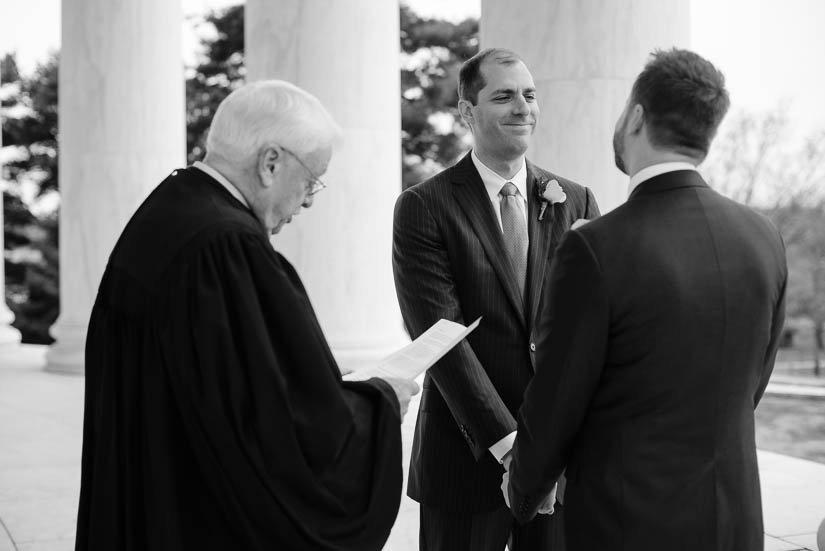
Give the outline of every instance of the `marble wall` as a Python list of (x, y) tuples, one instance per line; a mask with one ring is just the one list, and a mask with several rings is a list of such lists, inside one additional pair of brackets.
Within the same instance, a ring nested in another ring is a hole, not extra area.
[(399, 3), (385, 0), (361, 0), (356, 11), (349, 3), (324, 0), (283, 0), (275, 3), (264, 0), (246, 1), (246, 61), (248, 80), (275, 78), (288, 80), (317, 96), (344, 130), (343, 143), (335, 151), (327, 173), (322, 178), (329, 187), (316, 196), (313, 205), (273, 238), (273, 245), (294, 263), (305, 284), (326, 335), (339, 362), (346, 367), (358, 367), (375, 360), (392, 351), (405, 340), (391, 272), (391, 238), (393, 205), (401, 189), (399, 41)]
[(60, 315), (51, 332), (56, 341), (47, 354), (47, 368), (56, 371), (82, 372), (86, 326), (99, 282), (113, 246), (126, 222), (143, 199), (171, 170), (185, 163), (185, 105), (183, 67), (181, 56), (181, 5), (165, 0), (142, 0), (138, 2), (114, 2), (110, 0), (62, 0), (62, 41), (59, 83), (59, 162), (61, 201), (60, 230)]

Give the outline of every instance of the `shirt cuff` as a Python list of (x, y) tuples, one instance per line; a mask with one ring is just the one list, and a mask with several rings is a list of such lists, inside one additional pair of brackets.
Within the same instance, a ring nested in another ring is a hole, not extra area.
[(513, 447), (517, 432), (513, 431), (494, 444), (489, 449), (490, 453), (494, 456), (499, 463), (502, 463), (504, 458)]

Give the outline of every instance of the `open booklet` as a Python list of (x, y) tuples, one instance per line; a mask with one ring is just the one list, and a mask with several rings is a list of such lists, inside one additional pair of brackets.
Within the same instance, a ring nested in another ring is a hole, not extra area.
[(344, 376), (344, 380), (356, 381), (368, 379), (372, 377), (392, 377), (406, 379), (414, 379), (434, 364), (451, 349), (477, 327), (481, 319), (480, 317), (467, 327), (458, 323), (443, 319), (439, 320), (416, 339), (398, 351), (383, 359), (377, 365), (359, 369)]

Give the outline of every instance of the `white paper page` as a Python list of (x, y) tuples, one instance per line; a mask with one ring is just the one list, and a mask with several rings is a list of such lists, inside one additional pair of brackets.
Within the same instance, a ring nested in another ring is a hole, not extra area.
[(407, 379), (414, 379), (434, 364), (473, 330), (477, 327), (481, 319), (480, 317), (467, 327), (442, 318), (416, 339), (403, 348), (380, 361), (378, 365), (357, 370), (343, 377), (346, 380), (363, 380), (373, 377), (391, 377)]

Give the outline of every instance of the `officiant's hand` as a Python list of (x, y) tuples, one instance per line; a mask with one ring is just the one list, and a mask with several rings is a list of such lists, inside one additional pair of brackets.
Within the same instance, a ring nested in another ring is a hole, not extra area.
[(395, 392), (399, 402), (402, 421), (407, 411), (411, 397), (419, 392), (419, 386), (414, 380), (389, 377), (382, 377), (382, 379), (390, 385)]

